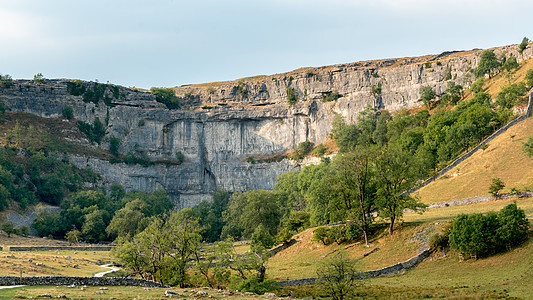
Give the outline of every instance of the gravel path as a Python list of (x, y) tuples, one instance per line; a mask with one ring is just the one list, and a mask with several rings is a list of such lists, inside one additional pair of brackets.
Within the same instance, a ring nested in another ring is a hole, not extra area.
[(111, 266), (110, 264), (105, 264), (107, 265), (101, 265), (100, 267), (108, 268), (110, 270), (102, 272), (101, 272), (94, 275), (94, 277), (102, 277), (106, 274), (116, 271), (120, 270), (120, 268)]

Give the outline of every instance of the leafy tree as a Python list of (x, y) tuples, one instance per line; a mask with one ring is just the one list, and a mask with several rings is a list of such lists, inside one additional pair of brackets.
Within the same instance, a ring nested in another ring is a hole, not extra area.
[(110, 139), (109, 149), (110, 153), (116, 157), (120, 156), (119, 155), (119, 153), (120, 139), (114, 136), (111, 136)]
[(13, 224), (14, 223), (7, 222), (2, 224), (1, 229), (7, 234), (8, 238), (12, 236), (10, 235), (16, 233), (16, 230)]
[(294, 160), (298, 160), (302, 159), (306, 156), (311, 152), (313, 147), (311, 142), (307, 141), (305, 141), (298, 144), (298, 145), (294, 147), (293, 153), (290, 157)]
[(184, 154), (180, 151), (177, 151), (176, 154), (176, 159), (180, 165), (181, 164), (184, 162), (185, 158)]
[(71, 106), (65, 106), (62, 111), (62, 116), (70, 120), (70, 119), (74, 118), (73, 109)]
[(524, 210), (518, 208), (515, 202), (508, 205), (501, 209), (498, 213), (498, 219), (500, 226), (497, 230), (497, 234), (501, 245), (507, 249), (517, 245), (527, 239), (529, 226), (529, 222), (525, 214)]
[(531, 89), (532, 86), (533, 88), (533, 69), (531, 69), (526, 72), (525, 81), (526, 87), (529, 89), (527, 90)]
[(432, 102), (436, 97), (437, 96), (436, 93), (432, 87), (428, 86), (422, 86), (420, 89), (420, 97), (419, 101), (422, 101), (428, 110), (431, 108), (431, 104)]
[(481, 77), (488, 73), (490, 79), (491, 76), (492, 78), (493, 70), (498, 68), (501, 65), (496, 56), (493, 50), (485, 50), (481, 55), (480, 61), (477, 68), (474, 71), (474, 75), (477, 77)]
[(82, 232), (83, 237), (86, 241), (95, 242), (102, 241), (106, 239), (106, 221), (105, 223), (106, 215), (106, 211), (98, 209), (95, 205), (88, 208), (91, 212), (85, 214), (84, 221), (81, 232)]
[(376, 167), (378, 182), (377, 201), (379, 209), (379, 215), (385, 219), (389, 219), (390, 223), (389, 228), (389, 234), (392, 235), (393, 233), (395, 221), (403, 216), (403, 210), (406, 208), (417, 209), (425, 206), (421, 203), (416, 201), (416, 199), (406, 193), (414, 184), (418, 178), (416, 172), (416, 165), (414, 160), (414, 156), (407, 152), (402, 151), (396, 148), (389, 148), (383, 152), (377, 160)]
[(524, 37), (519, 46), (518, 52), (521, 53), (525, 50), (529, 42), (529, 39), (526, 37)]
[(337, 253), (330, 259), (322, 261), (316, 271), (318, 278), (318, 282), (332, 299), (337, 300), (341, 300), (349, 298), (354, 294), (355, 289), (361, 282), (356, 276), (355, 261), (349, 257), (345, 251), (341, 251)]
[(71, 244), (78, 244), (82, 236), (82, 232), (76, 229), (72, 229), (66, 233), (65, 237), (69, 242)]
[(230, 199), (230, 195), (227, 191), (220, 189), (214, 194), (211, 202), (207, 201), (203, 201), (199, 204), (191, 209), (191, 211), (195, 217), (199, 219), (199, 224), (205, 229), (202, 233), (203, 239), (208, 242), (214, 242), (220, 240), (222, 229), (225, 224), (223, 220), (223, 213), (227, 207)]
[(200, 249), (201, 242), (200, 227), (197, 221), (192, 215), (189, 210), (184, 210), (177, 212), (173, 212), (169, 215), (162, 218), (156, 218), (151, 222), (147, 228), (135, 236), (131, 241), (122, 242), (118, 245), (115, 253), (119, 260), (127, 270), (134, 274), (139, 274), (142, 278), (155, 280), (162, 283), (174, 285), (179, 284), (182, 288), (187, 282), (188, 276), (186, 270), (186, 264)]
[(274, 237), (273, 237), (263, 224), (259, 224), (255, 229), (251, 236), (251, 246), (253, 251), (263, 250), (265, 249), (269, 249), (274, 245), (275, 241)]
[(45, 236), (52, 235), (54, 236), (61, 232), (63, 229), (60, 216), (57, 212), (52, 212), (47, 209), (41, 207), (37, 209), (35, 221), (32, 223), (31, 227), (36, 230), (39, 236)]
[(64, 195), (63, 182), (60, 177), (56, 174), (46, 174), (39, 180), (37, 188), (37, 194), (41, 200), (47, 203), (54, 205), (58, 205), (62, 199)]
[(3, 75), (0, 74), (0, 88), (9, 88), (13, 85), (13, 81), (11, 76), (7, 74)]
[(478, 78), (477, 80), (473, 82), (470, 88), (471, 91), (475, 94), (482, 92), (485, 90), (483, 86), (484, 84), (484, 79), (482, 78)]
[(340, 152), (344, 152), (348, 151), (354, 147), (357, 143), (357, 139), (359, 135), (359, 131), (354, 124), (346, 124), (344, 118), (340, 115), (336, 115), (334, 120), (332, 124), (332, 130), (331, 132), (335, 140)]
[(119, 209), (114, 215), (109, 224), (106, 228), (107, 233), (112, 236), (128, 239), (143, 230), (146, 226), (145, 221), (147, 217), (143, 212), (146, 208), (147, 204), (138, 199), (136, 199), (126, 204), (124, 208)]
[(509, 72), (514, 69), (516, 69), (520, 66), (519, 65), (516, 58), (517, 57), (511, 56), (507, 59), (506, 60), (504, 64), (503, 63), (503, 68)]
[(455, 82), (451, 81), (450, 81), (446, 90), (444, 95), (442, 96), (442, 100), (448, 103), (450, 103), (454, 105), (461, 99), (462, 95), (462, 91), (463, 87), (460, 85), (455, 84)]
[(524, 82), (519, 82), (521, 83), (516, 83), (505, 86), (502, 90), (498, 93), (496, 103), (501, 107), (508, 108), (512, 108), (516, 103), (519, 100), (527, 94), (528, 90)]
[(9, 206), (8, 200), (10, 196), (10, 193), (8, 189), (2, 184), (0, 184), (0, 211), (4, 210), (5, 209)]
[(75, 96), (79, 96), (83, 95), (86, 91), (86, 87), (84, 83), (80, 80), (77, 80), (73, 81), (68, 81), (66, 82), (68, 94)]
[(489, 188), (489, 193), (495, 197), (498, 198), (500, 194), (500, 192), (505, 186), (504, 182), (499, 178), (492, 178), (492, 182)]

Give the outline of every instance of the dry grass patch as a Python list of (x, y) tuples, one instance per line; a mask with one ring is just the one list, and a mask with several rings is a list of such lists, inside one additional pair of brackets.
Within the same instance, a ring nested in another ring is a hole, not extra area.
[(522, 145), (533, 133), (533, 118), (529, 118), (512, 127), (489, 143), (487, 150), (480, 150), (435, 181), (417, 192), (423, 203), (441, 202), (469, 197), (489, 194), (488, 190), (491, 183), (491, 179), (497, 177), (502, 179), (506, 186), (503, 192), (508, 192), (514, 187), (521, 189), (533, 190), (533, 159), (527, 156), (522, 150)]
[[(336, 243), (326, 246), (318, 242), (312, 240), (314, 228), (306, 230), (295, 237), (299, 242), (285, 250), (282, 251), (269, 259), (267, 265), (267, 272), (270, 278), (281, 280), (315, 277), (318, 262), (327, 258), (341, 249), (346, 249), (349, 256), (357, 260), (358, 263), (357, 268), (361, 271), (378, 269), (404, 261), (416, 255), (416, 251), (419, 247), (419, 244), (415, 242), (406, 242), (417, 232), (421, 230), (421, 226), (413, 225), (409, 225), (397, 229), (393, 236), (389, 236), (384, 228), (380, 228), (378, 233), (371, 238), (369, 248), (360, 242), (352, 244), (347, 244), (337, 245)], [(379, 249), (366, 257), (363, 255), (379, 247)]]
[(9, 252), (5, 251), (1, 252), (0, 263), (0, 275), (19, 276), (22, 270), (22, 276), (92, 276), (96, 273), (109, 270), (98, 265), (112, 262), (111, 253), (106, 251), (55, 251)]

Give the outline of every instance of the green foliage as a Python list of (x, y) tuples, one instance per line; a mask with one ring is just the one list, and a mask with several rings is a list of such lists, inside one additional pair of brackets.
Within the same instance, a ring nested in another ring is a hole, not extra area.
[(490, 255), (517, 245), (527, 238), (527, 232), (529, 224), (523, 210), (517, 208), (516, 204), (510, 204), (501, 210), (498, 214), (491, 212), (485, 215), (481, 214), (461, 215), (457, 216), (453, 222), (449, 237), (450, 247), (457, 250), (466, 258), (470, 256), (479, 257)]
[(529, 42), (529, 39), (526, 37), (524, 37), (521, 42), (519, 46), (518, 52), (521, 53), (525, 50)]
[(32, 223), (31, 227), (36, 230), (39, 236), (47, 236), (51, 235), (57, 237), (62, 230), (62, 226), (60, 216), (58, 213), (50, 211), (41, 207), (37, 209), (35, 221)]
[(444, 80), (447, 81), (452, 79), (452, 76), (451, 67), (447, 67), (445, 70), (445, 76)]
[(73, 109), (71, 106), (65, 106), (62, 111), (62, 116), (70, 120), (70, 119), (74, 118)]
[(501, 64), (500, 62), (497, 58), (493, 50), (485, 50), (481, 55), (480, 61), (477, 68), (474, 71), (474, 75), (477, 77), (481, 77), (487, 74), (491, 77), (493, 73), (493, 70), (497, 69)]
[(512, 56), (510, 56), (505, 62), (503, 65), (503, 69), (507, 70), (509, 72), (514, 69), (516, 69), (520, 66), (519, 65), (517, 61), (516, 57)]
[(343, 96), (339, 94), (340, 93), (329, 91), (331, 92), (327, 92), (322, 95), (322, 102), (329, 102), (338, 100), (338, 99)]
[(316, 146), (311, 153), (312, 155), (317, 157), (321, 157), (325, 155), (327, 151), (327, 148), (322, 144), (320, 144)]
[(46, 79), (43, 75), (42, 73), (38, 73), (34, 75), (33, 80), (34, 82), (38, 84), (42, 84), (46, 83)]
[(177, 151), (176, 154), (176, 159), (179, 164), (182, 164), (184, 162), (185, 158), (184, 154), (181, 151)]
[(7, 74), (5, 75), (1, 75), (0, 73), (0, 88), (9, 88), (13, 85), (13, 81), (11, 76)]
[(120, 156), (119, 155), (119, 151), (120, 143), (121, 143), (120, 139), (114, 136), (111, 136), (109, 142), (109, 149), (110, 153), (116, 157)]
[(515, 105), (517, 101), (523, 98), (527, 93), (528, 89), (524, 83), (520, 82), (521, 83), (514, 83), (506, 86), (498, 93), (496, 103), (501, 107), (507, 108), (511, 108)]
[(489, 193), (495, 197), (499, 197), (501, 191), (505, 186), (504, 182), (499, 178), (491, 178), (492, 182), (489, 188)]
[(533, 69), (531, 69), (526, 72), (525, 81), (524, 81), (528, 90), (532, 88), (530, 87), (533, 87)]
[(85, 133), (91, 143), (94, 142), (100, 144), (100, 143), (102, 139), (105, 135), (106, 129), (103, 124), (100, 120), (99, 118), (96, 118), (93, 125), (86, 123), (82, 121), (78, 121), (78, 127), (81, 132)]
[(462, 92), (463, 88), (461, 85), (456, 85), (454, 81), (450, 81), (446, 90), (444, 95), (442, 96), (442, 100), (446, 103), (450, 103), (454, 105), (458, 103), (462, 96)]
[(82, 234), (79, 230), (75, 229), (68, 231), (65, 236), (65, 240), (66, 238), (68, 242), (72, 244), (77, 244), (81, 240)]
[(382, 92), (382, 85), (380, 81), (376, 87), (376, 85), (372, 85), (371, 88), (371, 94), (375, 97), (380, 96)]
[(223, 219), (223, 212), (227, 209), (231, 196), (226, 190), (218, 190), (213, 196), (212, 201), (203, 201), (199, 204), (191, 209), (191, 211), (196, 218), (198, 218), (200, 226), (205, 229), (202, 231), (203, 240), (209, 242), (214, 242), (220, 240), (223, 227), (224, 227), (225, 223)]
[(146, 167), (153, 165), (153, 161), (150, 158), (146, 153), (146, 152), (139, 150), (138, 150), (134, 152), (129, 152), (124, 156), (123, 161), (125, 163), (129, 165), (133, 165), (138, 164), (143, 166)]
[(16, 230), (13, 223), (8, 222), (1, 224), (1, 229), (7, 234), (8, 238), (11, 237), (11, 234), (16, 234)]
[(143, 127), (145, 124), (145, 120), (144, 119), (140, 119), (137, 124), (138, 127)]
[(357, 278), (355, 274), (357, 270), (355, 266), (355, 260), (351, 259), (345, 251), (340, 251), (331, 258), (321, 261), (319, 266), (316, 271), (318, 279), (318, 282), (331, 298), (337, 300), (349, 299), (353, 294), (354, 296), (355, 288), (359, 285), (363, 282)]
[(433, 100), (434, 100), (436, 96), (436, 92), (434, 91), (433, 87), (427, 86), (422, 86), (420, 89), (420, 97), (419, 101), (423, 102), (426, 107), (429, 110), (431, 108), (431, 104)]
[(68, 94), (75, 96), (79, 96), (83, 95), (86, 91), (87, 89), (84, 83), (80, 80), (75, 80), (77, 81), (68, 81), (66, 82)]
[(200, 227), (197, 220), (191, 216), (188, 210), (182, 210), (163, 217), (153, 219), (146, 229), (135, 235), (131, 241), (122, 242), (118, 245), (115, 253), (124, 268), (133, 274), (137, 274), (144, 278), (152, 278), (157, 281), (166, 284), (185, 286), (188, 279), (188, 275), (186, 271), (186, 264), (200, 249), (201, 242)]
[(523, 143), (522, 149), (529, 157), (533, 157), (533, 136), (530, 136), (527, 141), (528, 142)]
[(251, 236), (251, 245), (252, 251), (258, 251), (266, 249), (270, 249), (274, 244), (275, 243), (275, 239), (274, 238), (263, 224), (259, 224), (255, 229)]
[(246, 97), (248, 95), (248, 91), (246, 88), (246, 84), (242, 80), (238, 82), (237, 86), (234, 86), (233, 88), (233, 92), (236, 96), (237, 95), (242, 98)]
[(304, 158), (311, 152), (313, 147), (311, 142), (307, 141), (306, 141), (299, 143), (295, 148), (294, 146), (293, 152), (291, 156), (291, 159), (295, 160), (299, 160)]
[(156, 97), (156, 101), (157, 101), (164, 104), (169, 109), (178, 109), (180, 106), (176, 97), (175, 92), (172, 88), (162, 88), (152, 87), (149, 91)]
[(262, 224), (271, 236), (276, 236), (280, 222), (281, 216), (278, 195), (269, 191), (261, 190), (254, 190), (241, 193), (237, 192), (232, 195), (227, 210), (222, 213), (225, 224), (221, 232), (222, 237), (230, 236), (237, 239), (243, 237), (250, 238), (255, 229)]
[(287, 95), (286, 97), (288, 102), (290, 106), (291, 105), (295, 104), (298, 100), (298, 95), (296, 91), (293, 87), (287, 87), (286, 91)]
[(482, 78), (478, 78), (477, 80), (473, 82), (470, 88), (471, 91), (475, 94), (480, 93), (485, 91), (484, 86), (483, 88), (484, 83), (484, 79)]
[(92, 88), (87, 88), (85, 92), (83, 94), (83, 101), (87, 103), (91, 102), (97, 104), (97, 106), (100, 101), (104, 101), (105, 105), (112, 106), (111, 99), (106, 93), (107, 88), (112, 86), (111, 85), (98, 83), (99, 82), (95, 82), (94, 84), (93, 82)]

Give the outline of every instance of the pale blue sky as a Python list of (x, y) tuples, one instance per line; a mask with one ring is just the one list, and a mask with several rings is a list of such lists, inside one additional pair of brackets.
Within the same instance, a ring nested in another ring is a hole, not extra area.
[(525, 35), (533, 40), (533, 0), (317, 0), (218, 0), (143, 0), (48, 0), (0, 0), (0, 74), (9, 74), (14, 78), (31, 78), (40, 71), (46, 78), (75, 78), (147, 88), (154, 86), (178, 86), (183, 84), (230, 80), (248, 76), (280, 73), (302, 67), (325, 65), (375, 59), (436, 54), (449, 50), (463, 50), (519, 43)]

